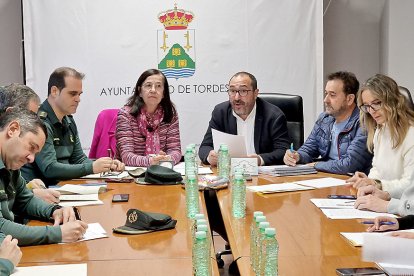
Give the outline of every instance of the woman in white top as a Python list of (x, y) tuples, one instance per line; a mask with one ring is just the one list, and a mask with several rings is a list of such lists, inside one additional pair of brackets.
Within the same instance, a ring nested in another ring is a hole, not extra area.
[[(407, 100), (399, 91), (397, 83), (391, 78), (381, 74), (377, 74), (367, 80), (359, 92), (357, 100), (360, 110), (360, 119), (361, 125), (367, 133), (367, 146), (369, 151), (374, 153), (372, 168), (368, 176), (362, 173), (358, 173), (347, 181), (358, 189), (355, 208), (364, 209), (380, 212), (389, 212), (404, 215), (407, 195), (403, 195), (405, 191), (414, 191), (411, 186), (414, 186), (414, 111), (408, 107)], [(414, 198), (414, 193), (408, 196)]]

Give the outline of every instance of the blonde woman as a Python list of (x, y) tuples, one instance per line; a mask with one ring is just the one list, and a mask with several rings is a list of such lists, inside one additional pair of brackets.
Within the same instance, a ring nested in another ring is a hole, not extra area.
[(360, 109), (360, 119), (361, 125), (367, 133), (367, 148), (374, 153), (372, 168), (368, 176), (362, 173), (358, 173), (347, 181), (359, 190), (357, 194), (358, 198), (355, 204), (355, 208), (364, 209), (380, 212), (388, 212), (402, 215), (413, 211), (407, 199), (414, 197), (414, 111), (408, 107), (406, 98), (400, 93), (397, 83), (389, 77), (381, 74), (377, 74), (367, 80), (358, 94), (357, 102)]

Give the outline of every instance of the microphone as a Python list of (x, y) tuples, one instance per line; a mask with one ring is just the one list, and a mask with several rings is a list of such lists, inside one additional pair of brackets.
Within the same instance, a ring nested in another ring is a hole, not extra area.
[(152, 132), (153, 132), (154, 129), (152, 128), (154, 127), (148, 126), (147, 127), (147, 131)]

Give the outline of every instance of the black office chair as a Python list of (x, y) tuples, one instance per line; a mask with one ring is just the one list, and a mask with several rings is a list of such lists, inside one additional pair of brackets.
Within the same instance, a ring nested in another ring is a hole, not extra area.
[(303, 144), (304, 140), (304, 128), (303, 105), (303, 101), (301, 96), (297, 95), (284, 94), (276, 93), (259, 93), (259, 97), (276, 106), (280, 108), (284, 112), (287, 121), (288, 133), (294, 145), (294, 148), (297, 149)]
[(414, 105), (412, 97), (409, 90), (405, 87), (401, 86), (399, 86), (399, 90), (401, 94), (402, 94), (406, 97), (407, 101), (407, 105), (413, 110), (414, 110)]

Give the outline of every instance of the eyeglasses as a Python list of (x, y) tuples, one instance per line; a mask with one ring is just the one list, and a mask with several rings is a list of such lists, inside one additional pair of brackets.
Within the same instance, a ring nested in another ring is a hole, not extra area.
[(253, 91), (251, 89), (247, 90), (240, 90), (230, 89), (229, 88), (228, 93), (230, 96), (234, 96), (238, 93), (239, 95), (243, 97), (247, 95), (249, 91)]
[(367, 104), (362, 105), (359, 107), (364, 113), (368, 113), (371, 111), (369, 110), (374, 111), (378, 111), (382, 106), (382, 102), (380, 101), (376, 102), (374, 102), (369, 105)]
[(164, 87), (163, 84), (159, 83), (151, 83), (147, 82), (149, 83), (144, 83), (142, 86), (142, 88), (146, 91), (150, 91), (154, 86), (154, 90), (158, 91), (162, 91)]

